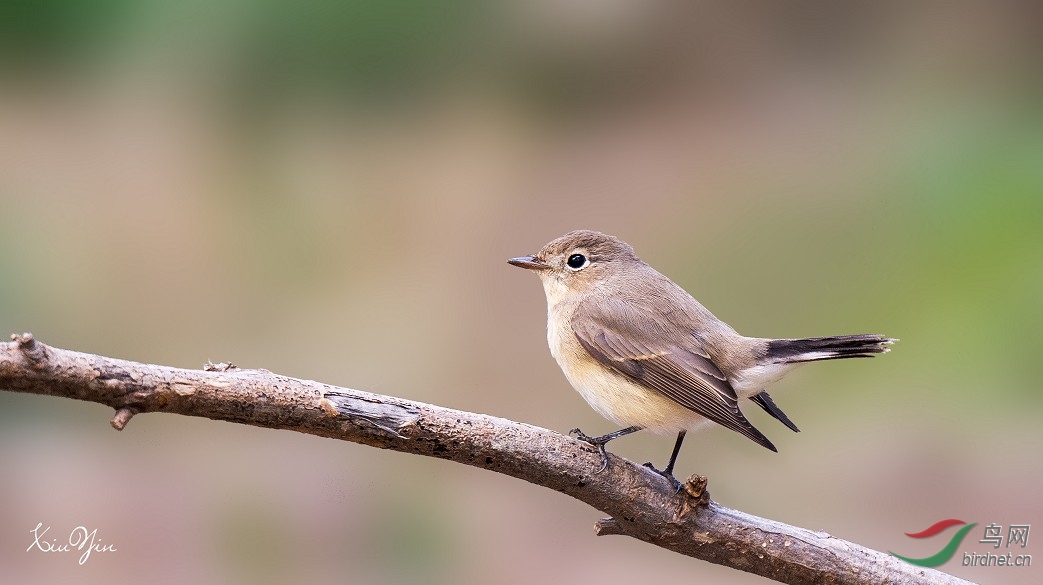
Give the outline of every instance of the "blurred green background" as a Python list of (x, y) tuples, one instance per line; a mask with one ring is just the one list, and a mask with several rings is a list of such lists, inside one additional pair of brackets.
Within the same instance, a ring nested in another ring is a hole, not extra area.
[[(209, 359), (516, 419), (558, 430), (613, 431), (570, 388), (545, 347), (545, 300), (537, 279), (504, 263), (573, 228), (594, 228), (619, 236), (742, 333), (776, 338), (877, 331), (902, 339), (891, 354), (875, 360), (819, 364), (795, 372), (771, 392), (803, 432), (791, 433), (751, 405), (744, 410), (781, 450), (775, 455), (726, 430), (708, 430), (689, 440), (677, 468), (709, 475), (712, 496), (725, 505), (909, 556), (930, 556), (945, 543), (904, 537), (946, 517), (984, 524), (1040, 524), (1043, 309), (1043, 12), (1038, 3), (763, 2), (325, 1), (7, 0), (0, 16), (0, 331), (31, 331), (48, 344), (133, 360), (197, 368)], [(553, 492), (476, 469), (309, 436), (171, 416), (141, 415), (116, 434), (100, 405), (0, 392), (0, 582), (224, 583), (499, 583), (767, 582), (622, 538), (591, 535), (598, 512)], [(76, 555), (27, 552), (33, 527), (42, 522), (56, 539), (82, 524), (119, 549), (76, 565)], [(984, 583), (1039, 583), (1043, 569), (961, 568), (958, 556), (942, 569)], [(612, 444), (621, 456), (663, 463), (672, 441), (637, 435)], [(976, 529), (959, 550), (989, 553)], [(1039, 537), (1030, 536), (1026, 550), (1043, 563)]]

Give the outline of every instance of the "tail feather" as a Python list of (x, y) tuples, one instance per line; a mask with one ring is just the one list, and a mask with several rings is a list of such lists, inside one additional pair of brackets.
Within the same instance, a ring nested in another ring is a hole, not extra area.
[(897, 340), (874, 334), (853, 335), (796, 339), (777, 339), (768, 341), (765, 357), (766, 361), (773, 363), (797, 363), (822, 360), (861, 357), (869, 357), (890, 351), (889, 346)]

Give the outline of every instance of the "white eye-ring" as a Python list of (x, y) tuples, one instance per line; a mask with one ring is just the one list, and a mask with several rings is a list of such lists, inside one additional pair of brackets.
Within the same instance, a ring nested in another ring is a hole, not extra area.
[(577, 271), (582, 269), (591, 264), (589, 260), (584, 254), (574, 253), (568, 257), (566, 264), (570, 270)]

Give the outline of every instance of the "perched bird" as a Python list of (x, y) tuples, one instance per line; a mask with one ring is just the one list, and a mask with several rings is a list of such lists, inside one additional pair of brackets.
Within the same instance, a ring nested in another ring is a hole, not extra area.
[(638, 258), (630, 245), (612, 236), (595, 231), (581, 230), (568, 233), (548, 243), (534, 255), (508, 259), (509, 264), (534, 271), (542, 281), (548, 304), (548, 342), (550, 351), (571, 384), (600, 415), (626, 428), (593, 438), (574, 428), (570, 433), (600, 450), (603, 471), (608, 463), (606, 442), (643, 429), (678, 436), (666, 467), (661, 471), (644, 464), (679, 486), (672, 472), (686, 432), (712, 421), (739, 433), (775, 452), (775, 446), (745, 418), (738, 404), (748, 398), (793, 431), (799, 430), (763, 390), (796, 366), (810, 361), (871, 356), (889, 351), (893, 339), (874, 334), (796, 339), (773, 339), (745, 337), (720, 320), (678, 285)]

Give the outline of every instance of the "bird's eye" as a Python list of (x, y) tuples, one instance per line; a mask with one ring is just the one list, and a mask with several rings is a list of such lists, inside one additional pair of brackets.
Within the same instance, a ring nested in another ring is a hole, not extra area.
[(581, 254), (572, 254), (567, 260), (568, 267), (574, 270), (579, 270), (585, 267), (589, 262), (585, 256)]

